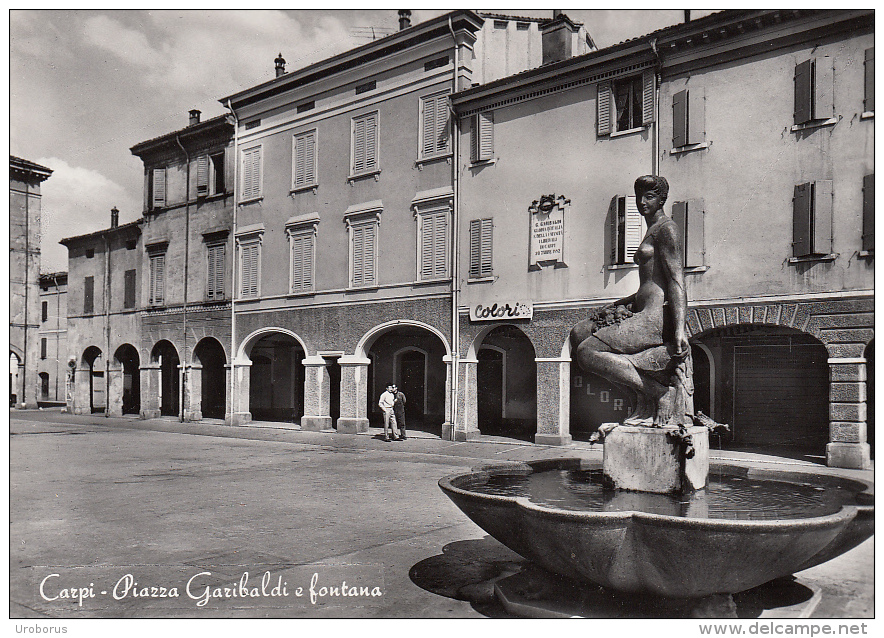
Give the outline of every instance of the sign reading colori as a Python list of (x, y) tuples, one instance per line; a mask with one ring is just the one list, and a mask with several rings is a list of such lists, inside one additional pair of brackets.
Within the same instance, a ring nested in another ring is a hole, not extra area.
[(484, 321), (522, 319), (531, 319), (533, 316), (533, 304), (530, 302), (509, 301), (511, 302), (495, 302), (488, 304), (477, 304), (470, 308), (470, 319), (473, 321)]

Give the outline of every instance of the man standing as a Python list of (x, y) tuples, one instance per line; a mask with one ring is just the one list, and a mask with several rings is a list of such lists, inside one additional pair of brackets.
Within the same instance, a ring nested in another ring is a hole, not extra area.
[(388, 383), (385, 391), (380, 397), (378, 405), (382, 409), (384, 416), (384, 441), (391, 442), (390, 433), (392, 429), (393, 440), (396, 440), (400, 437), (397, 429), (394, 411), (395, 396), (392, 390), (394, 387), (394, 383)]
[(393, 408), (394, 412), (395, 420), (400, 432), (399, 440), (404, 440), (407, 438), (406, 433), (406, 425), (405, 414), (406, 398), (404, 394), (398, 390), (398, 386), (394, 385), (392, 387), (392, 392), (394, 396), (394, 404)]

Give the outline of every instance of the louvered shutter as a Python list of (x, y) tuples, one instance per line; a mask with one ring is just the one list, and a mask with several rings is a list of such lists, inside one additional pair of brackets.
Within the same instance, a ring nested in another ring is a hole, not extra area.
[(208, 246), (207, 298), (212, 299), (221, 299), (224, 297), (225, 247), (223, 244)]
[(158, 168), (153, 170), (152, 189), (152, 204), (154, 208), (165, 206), (166, 200), (166, 173), (165, 168)]
[(471, 220), (470, 225), (469, 245), (470, 255), (469, 276), (472, 278), (479, 278), (481, 270), (481, 255), (480, 251), (481, 237), (481, 220)]
[(312, 233), (306, 233), (292, 236), (292, 291), (300, 291), (312, 289), (312, 273), (313, 237)]
[(864, 175), (863, 182), (863, 216), (862, 251), (874, 251), (874, 206), (875, 202), (874, 195), (874, 174)]
[(811, 210), (810, 183), (795, 185), (793, 200), (793, 257), (803, 257), (811, 254)]
[(208, 155), (202, 155), (197, 158), (197, 196), (206, 196), (209, 192), (209, 160)]
[(483, 161), (492, 159), (494, 152), (494, 135), (493, 112), (489, 111), (477, 114), (478, 128), (478, 160)]
[(480, 275), (483, 277), (492, 276), (492, 243), (493, 219), (486, 219), (482, 221), (481, 246), (481, 270)]
[(91, 314), (94, 310), (94, 277), (90, 276), (91, 277), (85, 277), (84, 284), (84, 314)]
[(243, 178), (242, 199), (250, 199), (260, 197), (261, 193), (261, 148), (257, 147), (243, 151)]
[(688, 202), (679, 201), (672, 204), (671, 213), (673, 221), (675, 222), (679, 229), (683, 246), (682, 247), (682, 266), (687, 265), (686, 254), (686, 249), (688, 242)]
[(241, 296), (246, 297), (258, 296), (258, 281), (259, 243), (241, 246), (242, 262), (242, 273)]
[(161, 305), (164, 301), (164, 254), (151, 255), (150, 262), (151, 269), (150, 276), (150, 303), (153, 305)]
[(365, 127), (365, 170), (373, 170), (377, 164), (377, 118), (375, 113), (366, 118)]
[(611, 82), (602, 82), (598, 84), (597, 110), (598, 114), (598, 136), (604, 136), (610, 135), (612, 131), (612, 87)]
[(874, 47), (865, 50), (865, 56), (864, 111), (869, 112), (873, 112), (875, 107), (874, 104), (874, 92), (875, 88), (874, 73)]
[(472, 116), (471, 120), (470, 135), (470, 155), (471, 161), (476, 162), (479, 158), (479, 116), (477, 114)]
[(635, 196), (626, 196), (625, 201), (625, 263), (632, 263), (636, 251), (643, 238), (644, 230), (644, 220), (637, 207)]
[(365, 170), (366, 158), (365, 141), (365, 131), (366, 123), (364, 119), (354, 120), (354, 158), (353, 173), (357, 174)]
[(813, 119), (828, 119), (834, 117), (834, 78), (833, 59), (828, 56), (818, 57), (813, 61), (814, 69), (812, 81), (815, 98), (813, 102)]
[(814, 254), (828, 254), (832, 252), (833, 236), (833, 183), (830, 179), (813, 182), (813, 210), (812, 214), (813, 244), (812, 248)]
[(797, 65), (795, 69), (794, 84), (794, 124), (801, 124), (810, 121), (812, 117), (812, 60), (808, 60)]
[(365, 240), (364, 227), (360, 226), (356, 226), (352, 228), (353, 238), (353, 286), (358, 286), (362, 285), (364, 278), (364, 246)]
[(434, 275), (435, 221), (435, 216), (431, 214), (422, 215), (421, 230), (421, 279), (424, 280), (432, 279)]
[(435, 215), (434, 235), (435, 233), (433, 258), (434, 266), (434, 277), (445, 277), (448, 273), (448, 222), (449, 216), (447, 212), (440, 212)]
[(684, 146), (688, 143), (688, 93), (686, 89), (674, 94), (672, 103), (673, 115), (673, 147), (677, 148)]
[(656, 79), (656, 75), (654, 69), (646, 69), (642, 75), (642, 124), (646, 126), (655, 121), (655, 111), (654, 107), (655, 103)]
[(704, 87), (700, 86), (689, 89), (688, 94), (687, 135), (687, 144), (699, 144), (705, 142), (705, 92)]
[(435, 134), (436, 140), (436, 151), (441, 153), (449, 151), (450, 127), (450, 113), (447, 94), (436, 97), (436, 118), (435, 116), (436, 126)]
[(293, 186), (296, 187), (303, 186), (306, 182), (306, 141), (304, 136), (295, 136), (295, 178)]
[(436, 120), (437, 112), (435, 102), (435, 98), (422, 98), (422, 157), (427, 157), (432, 155), (436, 149), (436, 133), (437, 129)]
[(623, 249), (620, 242), (625, 228), (625, 197), (615, 196), (612, 200), (610, 207), (609, 224), (608, 228), (610, 247), (609, 264), (614, 265), (622, 263), (622, 259)]
[(207, 250), (207, 299), (215, 299), (215, 271), (216, 267), (215, 263), (214, 246), (209, 246)]
[(136, 302), (136, 283), (137, 271), (133, 269), (125, 271), (124, 276), (124, 308), (128, 309), (135, 308)]
[(316, 166), (316, 135), (315, 131), (305, 135), (304, 163), (305, 161), (304, 176), (305, 184), (309, 185), (317, 183)]
[(687, 208), (686, 229), (683, 233), (682, 240), (684, 244), (685, 260), (685, 266), (692, 267), (705, 265), (705, 207), (703, 198), (688, 201)]

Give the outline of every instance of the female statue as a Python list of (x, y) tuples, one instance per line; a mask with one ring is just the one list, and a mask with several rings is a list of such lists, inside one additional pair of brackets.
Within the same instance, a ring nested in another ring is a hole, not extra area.
[(572, 356), (584, 371), (594, 373), (636, 394), (635, 410), (624, 422), (628, 425), (690, 425), (693, 412), (693, 390), (690, 351), (685, 324), (687, 302), (684, 283), (681, 234), (677, 224), (662, 211), (670, 189), (665, 177), (643, 176), (637, 179), (634, 186), (637, 208), (646, 220), (648, 229), (634, 256), (639, 272), (640, 284), (637, 292), (597, 311), (593, 316), (577, 324), (571, 331)]

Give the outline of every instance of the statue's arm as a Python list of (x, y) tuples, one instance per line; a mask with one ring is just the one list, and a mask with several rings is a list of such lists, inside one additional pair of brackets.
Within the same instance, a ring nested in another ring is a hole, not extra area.
[(666, 275), (666, 296), (673, 321), (675, 354), (685, 356), (690, 348), (686, 335), (685, 325), (687, 301), (685, 289), (682, 261), (682, 243), (678, 228), (675, 224), (666, 224), (658, 235), (658, 249), (660, 253), (662, 265)]

